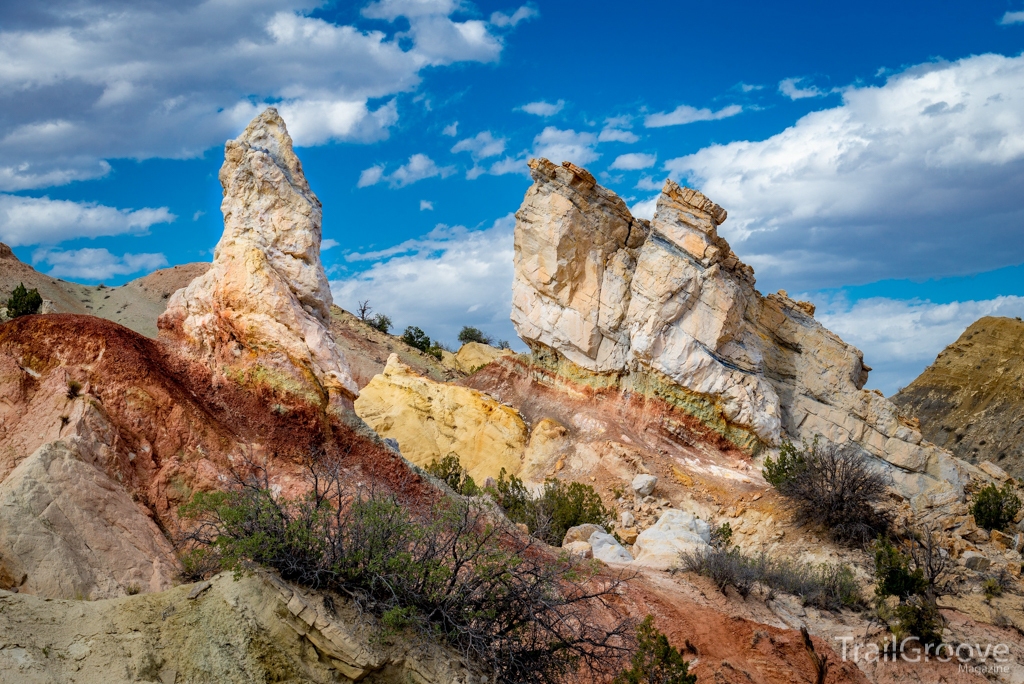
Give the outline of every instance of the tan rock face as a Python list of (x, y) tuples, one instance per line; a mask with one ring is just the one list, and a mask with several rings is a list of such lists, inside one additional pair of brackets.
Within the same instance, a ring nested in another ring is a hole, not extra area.
[(861, 352), (815, 322), (808, 303), (793, 301), (783, 292), (765, 297), (756, 291), (753, 269), (742, 263), (716, 231), (727, 212), (699, 193), (667, 180), (651, 224), (632, 217), (622, 200), (596, 184), (591, 174), (568, 163), (558, 166), (544, 159), (530, 161), (534, 182), (517, 214), (512, 319), (521, 337), (542, 357), (552, 352), (591, 373), (659, 378), (660, 384), (679, 387), (701, 398), (729, 425), (748, 431), (764, 445), (776, 445), (785, 435), (796, 441), (820, 436), (835, 442), (854, 442), (891, 472), (896, 487), (908, 497), (927, 492), (930, 506), (963, 497), (963, 486), (973, 469), (937, 447), (921, 444), (921, 431), (900, 417), (895, 406), (879, 394), (862, 389), (868, 374)]
[(130, 591), (160, 591), (170, 588), (178, 566), (172, 549), (158, 527), (129, 497), (123, 488), (99, 469), (80, 459), (81, 439), (47, 443), (22, 462), (0, 485), (0, 587), (47, 598), (94, 599), (123, 596)]
[(174, 294), (158, 323), (163, 335), (179, 339), (214, 367), (228, 366), (276, 387), (324, 401), (328, 392), (332, 398), (351, 399), (359, 393), (347, 364), (328, 330), (332, 298), (320, 258), (321, 204), (308, 185), (282, 118), (270, 107), (250, 124), (240, 138), (227, 142), (220, 178), (224, 191), (222, 206), (226, 230), (216, 248), (212, 269)]
[(501, 349), (477, 342), (470, 342), (463, 345), (452, 358), (457, 369), (464, 373), (471, 373), (503, 356), (515, 355), (513, 351), (506, 349)]
[(527, 445), (528, 431), (518, 412), (473, 389), (436, 382), (417, 374), (399, 361), (396, 354), (389, 357), (385, 370), (364, 387), (355, 403), (356, 414), (383, 437), (397, 440), (403, 455), (412, 462), (423, 467), (454, 452), (476, 482), (482, 484), (487, 477), (497, 477), (502, 468), (512, 474), (518, 474), (522, 468), (524, 451)]

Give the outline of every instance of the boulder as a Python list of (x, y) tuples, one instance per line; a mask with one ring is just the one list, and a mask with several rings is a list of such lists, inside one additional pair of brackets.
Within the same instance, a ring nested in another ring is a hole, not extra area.
[(594, 558), (607, 563), (625, 563), (632, 562), (633, 558), (627, 550), (610, 534), (603, 532), (594, 532), (589, 539), (590, 546), (592, 547), (592, 553)]
[(706, 522), (685, 511), (671, 509), (663, 513), (657, 523), (639, 534), (633, 546), (636, 562), (649, 567), (666, 570), (678, 566), (680, 561), (680, 554), (709, 548), (710, 536), (710, 527)]
[(0, 589), (10, 589), (47, 598), (80, 599), (112, 598), (130, 593), (161, 591), (170, 588), (179, 567), (173, 549), (159, 528), (113, 479), (101, 470), (80, 459), (80, 439), (46, 443), (21, 462), (0, 485)]
[(393, 353), (388, 359), (385, 369), (364, 387), (354, 405), (357, 415), (383, 438), (397, 440), (403, 457), (420, 466), (425, 466), (452, 453), (457, 455), (462, 465), (478, 484), (490, 477), (497, 478), (503, 468), (510, 474), (518, 475), (521, 469), (528, 436), (526, 425), (516, 410), (504, 405), (473, 389), (433, 381), (416, 373)]
[(595, 533), (606, 533), (606, 530), (601, 526), (595, 524), (587, 523), (586, 524), (575, 526), (568, 529), (563, 539), (562, 544), (563, 548), (568, 544), (580, 541), (589, 541), (590, 537)]
[(346, 361), (328, 330), (332, 297), (320, 256), (322, 211), (320, 201), (310, 189), (284, 123), (272, 106), (253, 120), (239, 138), (228, 142), (219, 176), (223, 189), (224, 232), (216, 247), (211, 269), (172, 295), (158, 323), (162, 336), (179, 342), (186, 350), (235, 381), (265, 384), (316, 403), (348, 405), (359, 392)]
[(502, 349), (478, 342), (468, 342), (462, 346), (454, 356), (454, 362), (457, 369), (467, 374), (472, 373), (484, 366), (504, 356), (511, 356), (515, 353), (508, 349)]
[(638, 537), (638, 532), (634, 527), (618, 528), (617, 533), (622, 542), (627, 545), (633, 545)]
[(569, 555), (576, 558), (587, 559), (593, 557), (593, 550), (591, 545), (586, 541), (574, 541), (567, 544), (562, 544), (562, 549), (566, 551)]
[(643, 497), (651, 495), (657, 484), (657, 477), (649, 474), (638, 474), (632, 481), (631, 485), (633, 490), (638, 496)]
[(620, 515), (620, 523), (621, 527), (625, 528), (629, 528), (635, 526), (635, 517), (632, 512), (627, 511), (623, 511)]
[(979, 572), (982, 572), (988, 569), (991, 564), (990, 559), (980, 553), (973, 551), (965, 551), (960, 559), (966, 568)]

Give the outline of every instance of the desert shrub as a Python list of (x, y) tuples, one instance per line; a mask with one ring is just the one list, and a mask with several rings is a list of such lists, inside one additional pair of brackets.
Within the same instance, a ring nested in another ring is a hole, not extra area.
[(528, 490), (520, 479), (511, 474), (506, 481), (506, 471), (501, 469), (495, 488), (490, 492), (512, 522), (526, 524), (531, 534), (553, 546), (560, 545), (568, 529), (575, 526), (590, 523), (610, 528), (615, 513), (604, 506), (599, 495), (592, 486), (582, 483), (548, 479), (539, 493), (535, 495)]
[(72, 379), (67, 381), (66, 394), (67, 399), (72, 400), (78, 397), (82, 389), (82, 384), (76, 380)]
[(466, 496), (475, 496), (480, 493), (480, 489), (462, 466), (457, 455), (452, 453), (439, 460), (433, 460), (425, 469), (429, 474), (445, 482), (454, 492)]
[[(876, 608), (880, 618), (890, 623), (890, 629), (899, 642), (908, 637), (916, 637), (924, 644), (939, 644), (942, 638), (943, 620), (937, 605), (938, 597), (949, 590), (945, 582), (950, 559), (942, 553), (937, 536), (927, 527), (920, 531), (907, 531), (895, 542), (881, 537), (874, 545), (876, 590)], [(898, 603), (891, 610), (886, 602), (889, 597), (897, 597)]]
[(636, 630), (637, 647), (631, 659), (629, 668), (622, 671), (613, 679), (613, 684), (696, 684), (696, 676), (688, 673), (688, 663), (677, 649), (669, 644), (667, 637), (654, 627), (652, 616), (648, 615)]
[(12, 319), (21, 316), (34, 314), (38, 313), (42, 304), (42, 299), (37, 289), (27, 290), (21, 282), (13, 291), (11, 296), (7, 301), (6, 305), (7, 311), (7, 316)]
[(632, 647), (631, 625), (624, 619), (607, 628), (596, 625), (591, 614), (620, 588), (620, 580), (597, 575), (595, 565), (565, 557), (554, 559), (531, 548), (534, 542), (510, 529), (485, 506), (471, 500), (442, 497), (430, 506), (369, 485), (359, 487), (337, 461), (320, 456), (306, 463), (312, 488), (307, 495), (292, 499), (273, 493), (266, 470), (250, 463), (229, 491), (197, 492), (178, 513), (192, 527), (178, 542), (193, 568), (216, 561), (216, 568), (244, 572), (251, 562), (278, 570), (283, 578), (315, 589), (349, 595), (362, 609), (381, 617), (384, 632), (406, 630), (446, 644), (491, 671), (494, 681), (555, 683), (571, 672), (588, 671), (596, 680), (612, 675)]
[(713, 548), (728, 548), (732, 538), (733, 532), (730, 523), (726, 522), (721, 525), (711, 530), (711, 535), (710, 543)]
[(835, 540), (864, 543), (887, 530), (890, 523), (887, 513), (878, 509), (886, 490), (886, 483), (882, 475), (870, 469), (863, 458), (848, 445), (841, 446), (830, 443), (820, 443), (817, 439), (798, 450), (792, 444), (784, 443), (777, 462), (765, 459), (764, 477), (793, 502), (797, 519), (804, 524), (821, 524)]
[(747, 556), (736, 547), (729, 549), (713, 547), (681, 554), (683, 569), (703, 575), (711, 579), (722, 592), (731, 586), (742, 596), (746, 597), (758, 583), (771, 594), (782, 592), (800, 597), (804, 605), (809, 605), (828, 610), (837, 610), (844, 607), (861, 607), (863, 601), (850, 567), (844, 564), (822, 564), (817, 566), (772, 558), (763, 552), (754, 556)]
[(980, 490), (975, 496), (969, 512), (974, 516), (977, 525), (988, 530), (1003, 530), (1014, 520), (1021, 507), (1021, 502), (1015, 492), (1012, 484), (1008, 481), (1001, 489), (991, 484)]
[(392, 321), (390, 317), (381, 313), (377, 313), (366, 321), (372, 327), (387, 335), (390, 331), (392, 325)]
[(419, 350), (425, 352), (431, 347), (431, 340), (420, 327), (412, 326), (408, 326), (405, 330), (400, 339), (406, 344)]
[(489, 345), (493, 342), (492, 338), (479, 329), (471, 326), (464, 326), (458, 334), (458, 341), (463, 344), (471, 342), (475, 342)]
[(982, 589), (985, 596), (988, 599), (994, 598), (1002, 595), (1003, 591), (1003, 587), (998, 579), (990, 577), (985, 580), (982, 585)]

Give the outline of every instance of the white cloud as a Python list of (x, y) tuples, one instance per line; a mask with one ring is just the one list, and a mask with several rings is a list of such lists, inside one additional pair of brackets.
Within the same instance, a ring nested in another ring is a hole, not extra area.
[(644, 175), (638, 181), (634, 187), (639, 190), (652, 191), (660, 191), (664, 185), (664, 179), (660, 182), (650, 176)]
[(543, 101), (532, 102), (517, 108), (520, 110), (527, 113), (543, 117), (549, 117), (561, 112), (565, 105), (565, 101), (560, 99), (555, 103), (550, 103)]
[(744, 83), (740, 83), (739, 87), (742, 92), (747, 93), (755, 91), (761, 90), (765, 87), (762, 85), (757, 85)]
[(1000, 22), (1001, 25), (1009, 25), (1021, 23), (1024, 23), (1024, 11), (1007, 11), (1003, 16)]
[(202, 210), (198, 210), (193, 214), (192, 219), (193, 222), (200, 220), (198, 219), (200, 218), (206, 214), (206, 212)]
[(655, 154), (635, 153), (628, 153), (619, 156), (615, 159), (609, 168), (613, 169), (630, 170), (638, 170), (648, 168), (655, 164), (657, 158)]
[(629, 144), (636, 143), (639, 139), (637, 135), (628, 129), (632, 126), (631, 117), (625, 116), (606, 118), (605, 125), (599, 135), (599, 142), (621, 142)]
[(471, 138), (468, 138), (460, 141), (451, 148), (451, 152), (455, 153), (464, 152), (470, 152), (474, 160), (484, 159), (490, 157), (499, 155), (504, 152), (507, 140), (506, 138), (494, 138), (490, 131), (484, 131)]
[(391, 188), (401, 188), (425, 179), (438, 176), (446, 177), (454, 173), (455, 168), (451, 166), (440, 167), (428, 156), (421, 153), (410, 155), (409, 161), (399, 167), (389, 174), (384, 173), (385, 165), (376, 165), (363, 170), (356, 187), (367, 187), (386, 180)]
[[(632, 205), (630, 208), (631, 213), (636, 217), (651, 220), (653, 217), (659, 195), (655, 195), (647, 199), (639, 201)], [(660, 186), (654, 188), (660, 190)]]
[(434, 205), (432, 201), (424, 200), (420, 200), (419, 207), (421, 211), (434, 211)]
[(808, 114), (786, 130), (763, 141), (714, 145), (664, 164), (673, 177), (687, 180), (729, 211), (729, 219), (720, 229), (741, 258), (755, 266), (764, 289), (813, 290), (894, 278), (922, 279), (974, 273), (1024, 262), (1024, 192), (1024, 63), (1024, 58), (988, 54), (949, 63), (931, 63), (891, 76), (885, 85), (844, 89), (842, 106)]
[(323, 3), (318, 0), (262, 0), (255, 2), (204, 0), (177, 3), (95, 0), (87, 4), (63, 2), (41, 3), (0, 28), (0, 169), (0, 189), (12, 190), (46, 186), (97, 177), (109, 172), (108, 158), (193, 157), (235, 135), (266, 102), (275, 102), (300, 146), (336, 140), (359, 142), (383, 139), (399, 117), (393, 95), (417, 88), (423, 69), (464, 61), (492, 62), (499, 57), (503, 44), (485, 21), (452, 19), (463, 9), (463, 2), (386, 1), (366, 6), (364, 16), (392, 21), (406, 16), (410, 29), (390, 34), (308, 16)]
[(65, 240), (86, 237), (91, 238), (131, 233), (145, 233), (152, 225), (173, 222), (177, 217), (166, 208), (123, 209), (92, 203), (81, 203), (64, 200), (52, 200), (47, 197), (37, 198), (0, 194), (0, 240), (12, 246), (20, 246), (57, 243)]
[(538, 157), (545, 157), (557, 164), (563, 161), (568, 161), (581, 166), (596, 160), (600, 156), (594, 149), (598, 141), (598, 136), (588, 132), (577, 132), (573, 130), (562, 130), (552, 126), (548, 126), (534, 138), (534, 155)]
[(126, 253), (119, 257), (102, 248), (82, 248), (84, 249), (62, 251), (58, 250), (40, 249), (35, 251), (32, 256), (33, 265), (45, 263), (51, 266), (47, 274), (54, 277), (82, 280), (106, 280), (115, 276), (128, 275), (144, 271), (149, 272), (168, 265), (166, 257), (160, 253), (148, 253), (136, 254)]
[(485, 230), (469, 230), (463, 227), (440, 226), (425, 236), (379, 252), (355, 256), (351, 261), (369, 260), (375, 262), (366, 270), (346, 278), (330, 281), (336, 303), (350, 310), (360, 301), (368, 299), (378, 310), (392, 317), (397, 331), (416, 324), (433, 337), (455, 344), (460, 327), (467, 325), (478, 327), (499, 338), (517, 339), (510, 322), (514, 217), (510, 214)]
[(327, 238), (322, 240), (321, 245), (321, 251), (326, 251), (338, 246), (339, 246), (339, 242), (331, 238)]
[(718, 120), (734, 116), (742, 112), (742, 106), (733, 104), (716, 111), (705, 108), (699, 109), (686, 105), (680, 105), (671, 112), (648, 114), (644, 120), (644, 126), (648, 128), (654, 128), (687, 124), (700, 121)]
[(812, 85), (806, 88), (800, 88), (799, 84), (805, 80), (805, 78), (788, 78), (781, 81), (778, 86), (778, 90), (792, 100), (796, 100), (823, 96), (829, 94)]
[(538, 11), (531, 7), (525, 5), (518, 8), (515, 12), (510, 15), (500, 12), (493, 12), (490, 18), (490, 23), (501, 28), (516, 26), (520, 22), (538, 16)]
[(455, 121), (444, 128), (442, 132), (443, 135), (451, 137), (455, 137), (457, 135), (458, 125), (459, 121)]
[(840, 296), (832, 300), (820, 300), (816, 318), (825, 326), (864, 352), (865, 363), (873, 369), (869, 377), (868, 387), (879, 389), (888, 396), (909, 383), (929, 365), (943, 348), (954, 342), (971, 323), (984, 316), (1024, 316), (1024, 297), (1004, 296), (982, 301), (968, 301), (937, 304), (929, 301), (876, 298), (861, 300), (851, 304)]

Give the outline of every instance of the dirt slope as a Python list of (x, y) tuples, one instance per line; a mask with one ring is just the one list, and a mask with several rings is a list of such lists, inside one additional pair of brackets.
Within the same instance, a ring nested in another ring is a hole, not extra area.
[(18, 284), (23, 283), (27, 289), (37, 289), (43, 298), (52, 301), (56, 312), (87, 314), (114, 321), (150, 338), (157, 335), (156, 319), (162, 313), (171, 294), (208, 270), (210, 265), (205, 263), (191, 263), (159, 270), (118, 287), (90, 286), (57, 279), (39, 272), (17, 259), (8, 246), (0, 243), (0, 306)]
[(934, 363), (909, 385), (894, 396), (893, 400), (905, 413), (919, 418), (925, 438), (952, 451), (956, 456), (974, 463), (990, 460), (1017, 478), (1024, 476), (1024, 334), (1024, 323), (1020, 319), (984, 317), (972, 324), (958, 339), (939, 354)]

